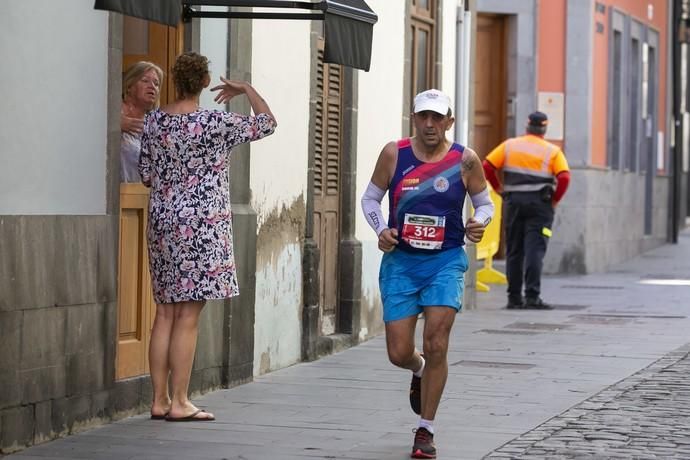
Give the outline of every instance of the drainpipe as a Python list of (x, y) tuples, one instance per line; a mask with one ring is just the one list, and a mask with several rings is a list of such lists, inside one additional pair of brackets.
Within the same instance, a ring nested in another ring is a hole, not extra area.
[(681, 107), (682, 88), (681, 75), (681, 43), (680, 36), (681, 26), (681, 21), (683, 21), (682, 0), (674, 0), (672, 11), (672, 44), (673, 54), (672, 58), (673, 80), (673, 111), (674, 135), (673, 158), (672, 185), (671, 228), (671, 243), (677, 243), (680, 225), (680, 221), (681, 211), (680, 206), (682, 201), (681, 196), (681, 176), (683, 173), (683, 153), (684, 149), (683, 140), (683, 129)]
[[(454, 137), (457, 142), (466, 146), (470, 143), (470, 123), (472, 119), (470, 110), (471, 106), (470, 95), (473, 28), (470, 2), (474, 0), (457, 0), (456, 15), (456, 56), (455, 115), (456, 119)], [(466, 247), (469, 264), (465, 277), (465, 286), (463, 304), (466, 308), (471, 309), (476, 307), (476, 270), (474, 262), (476, 258), (476, 246), (469, 243)], [(467, 220), (471, 202), (467, 198), (464, 205), (463, 220)]]
[(469, 5), (463, 0), (458, 0), (456, 22), (456, 101), (455, 105), (456, 109), (455, 140), (463, 145), (469, 144), (469, 108), (470, 86), (470, 68), (472, 36), (472, 19), (471, 12), (467, 9)]

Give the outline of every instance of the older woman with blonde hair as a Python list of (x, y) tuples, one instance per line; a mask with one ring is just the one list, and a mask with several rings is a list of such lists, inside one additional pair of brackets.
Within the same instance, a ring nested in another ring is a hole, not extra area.
[(159, 106), (160, 89), (164, 74), (161, 68), (151, 62), (141, 61), (131, 66), (126, 72), (123, 78), (121, 116), (121, 182), (142, 182), (138, 170), (138, 166), (141, 144), (141, 136), (146, 113)]

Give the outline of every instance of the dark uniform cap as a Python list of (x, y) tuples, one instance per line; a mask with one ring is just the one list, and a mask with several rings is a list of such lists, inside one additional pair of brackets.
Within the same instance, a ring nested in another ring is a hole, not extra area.
[(543, 127), (547, 126), (548, 122), (548, 116), (544, 113), (539, 111), (535, 111), (528, 116), (528, 124), (534, 126), (539, 127)]

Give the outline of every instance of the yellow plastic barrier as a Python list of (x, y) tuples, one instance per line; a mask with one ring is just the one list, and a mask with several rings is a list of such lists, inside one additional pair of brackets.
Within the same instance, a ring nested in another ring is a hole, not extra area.
[(493, 219), (486, 228), (482, 240), (476, 246), (477, 260), (484, 260), (484, 267), (477, 272), (477, 278), (476, 287), (477, 291), (486, 292), (490, 289), (487, 283), (496, 284), (507, 284), (507, 279), (504, 274), (493, 268), (492, 263), (493, 257), (497, 252), (499, 248), (501, 225), (501, 220), (502, 200), (501, 196), (494, 191), (491, 186), (487, 183), (489, 189), (490, 195), (495, 207), (495, 211)]

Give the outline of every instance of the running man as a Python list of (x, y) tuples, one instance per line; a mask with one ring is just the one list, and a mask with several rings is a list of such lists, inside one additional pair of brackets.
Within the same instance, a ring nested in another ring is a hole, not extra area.
[[(465, 237), (472, 242), (479, 242), (493, 215), (494, 207), (489, 195), (480, 159), (474, 151), (447, 140), (446, 133), (454, 124), (449, 97), (438, 90), (430, 89), (415, 96), (412, 117), (416, 132), (416, 136), (387, 144), (380, 154), (370, 182), (361, 201), (365, 217), (378, 236), (378, 248), (384, 252), (381, 263), (379, 281), (383, 305), (388, 357), (392, 363), (413, 373), (410, 392), (410, 403), (413, 411), (421, 416), (414, 438), (411, 458), (436, 458), (433, 423), (448, 375), (447, 354), (451, 329), (462, 302), (465, 272), (469, 265), (463, 246)], [(415, 348), (415, 332), (418, 315), (424, 312), (423, 354)], [(463, 205), (466, 194), (470, 196), (476, 212), (463, 226)], [(381, 202), (387, 190), (389, 194), (390, 212), (387, 222), (382, 215)]]

